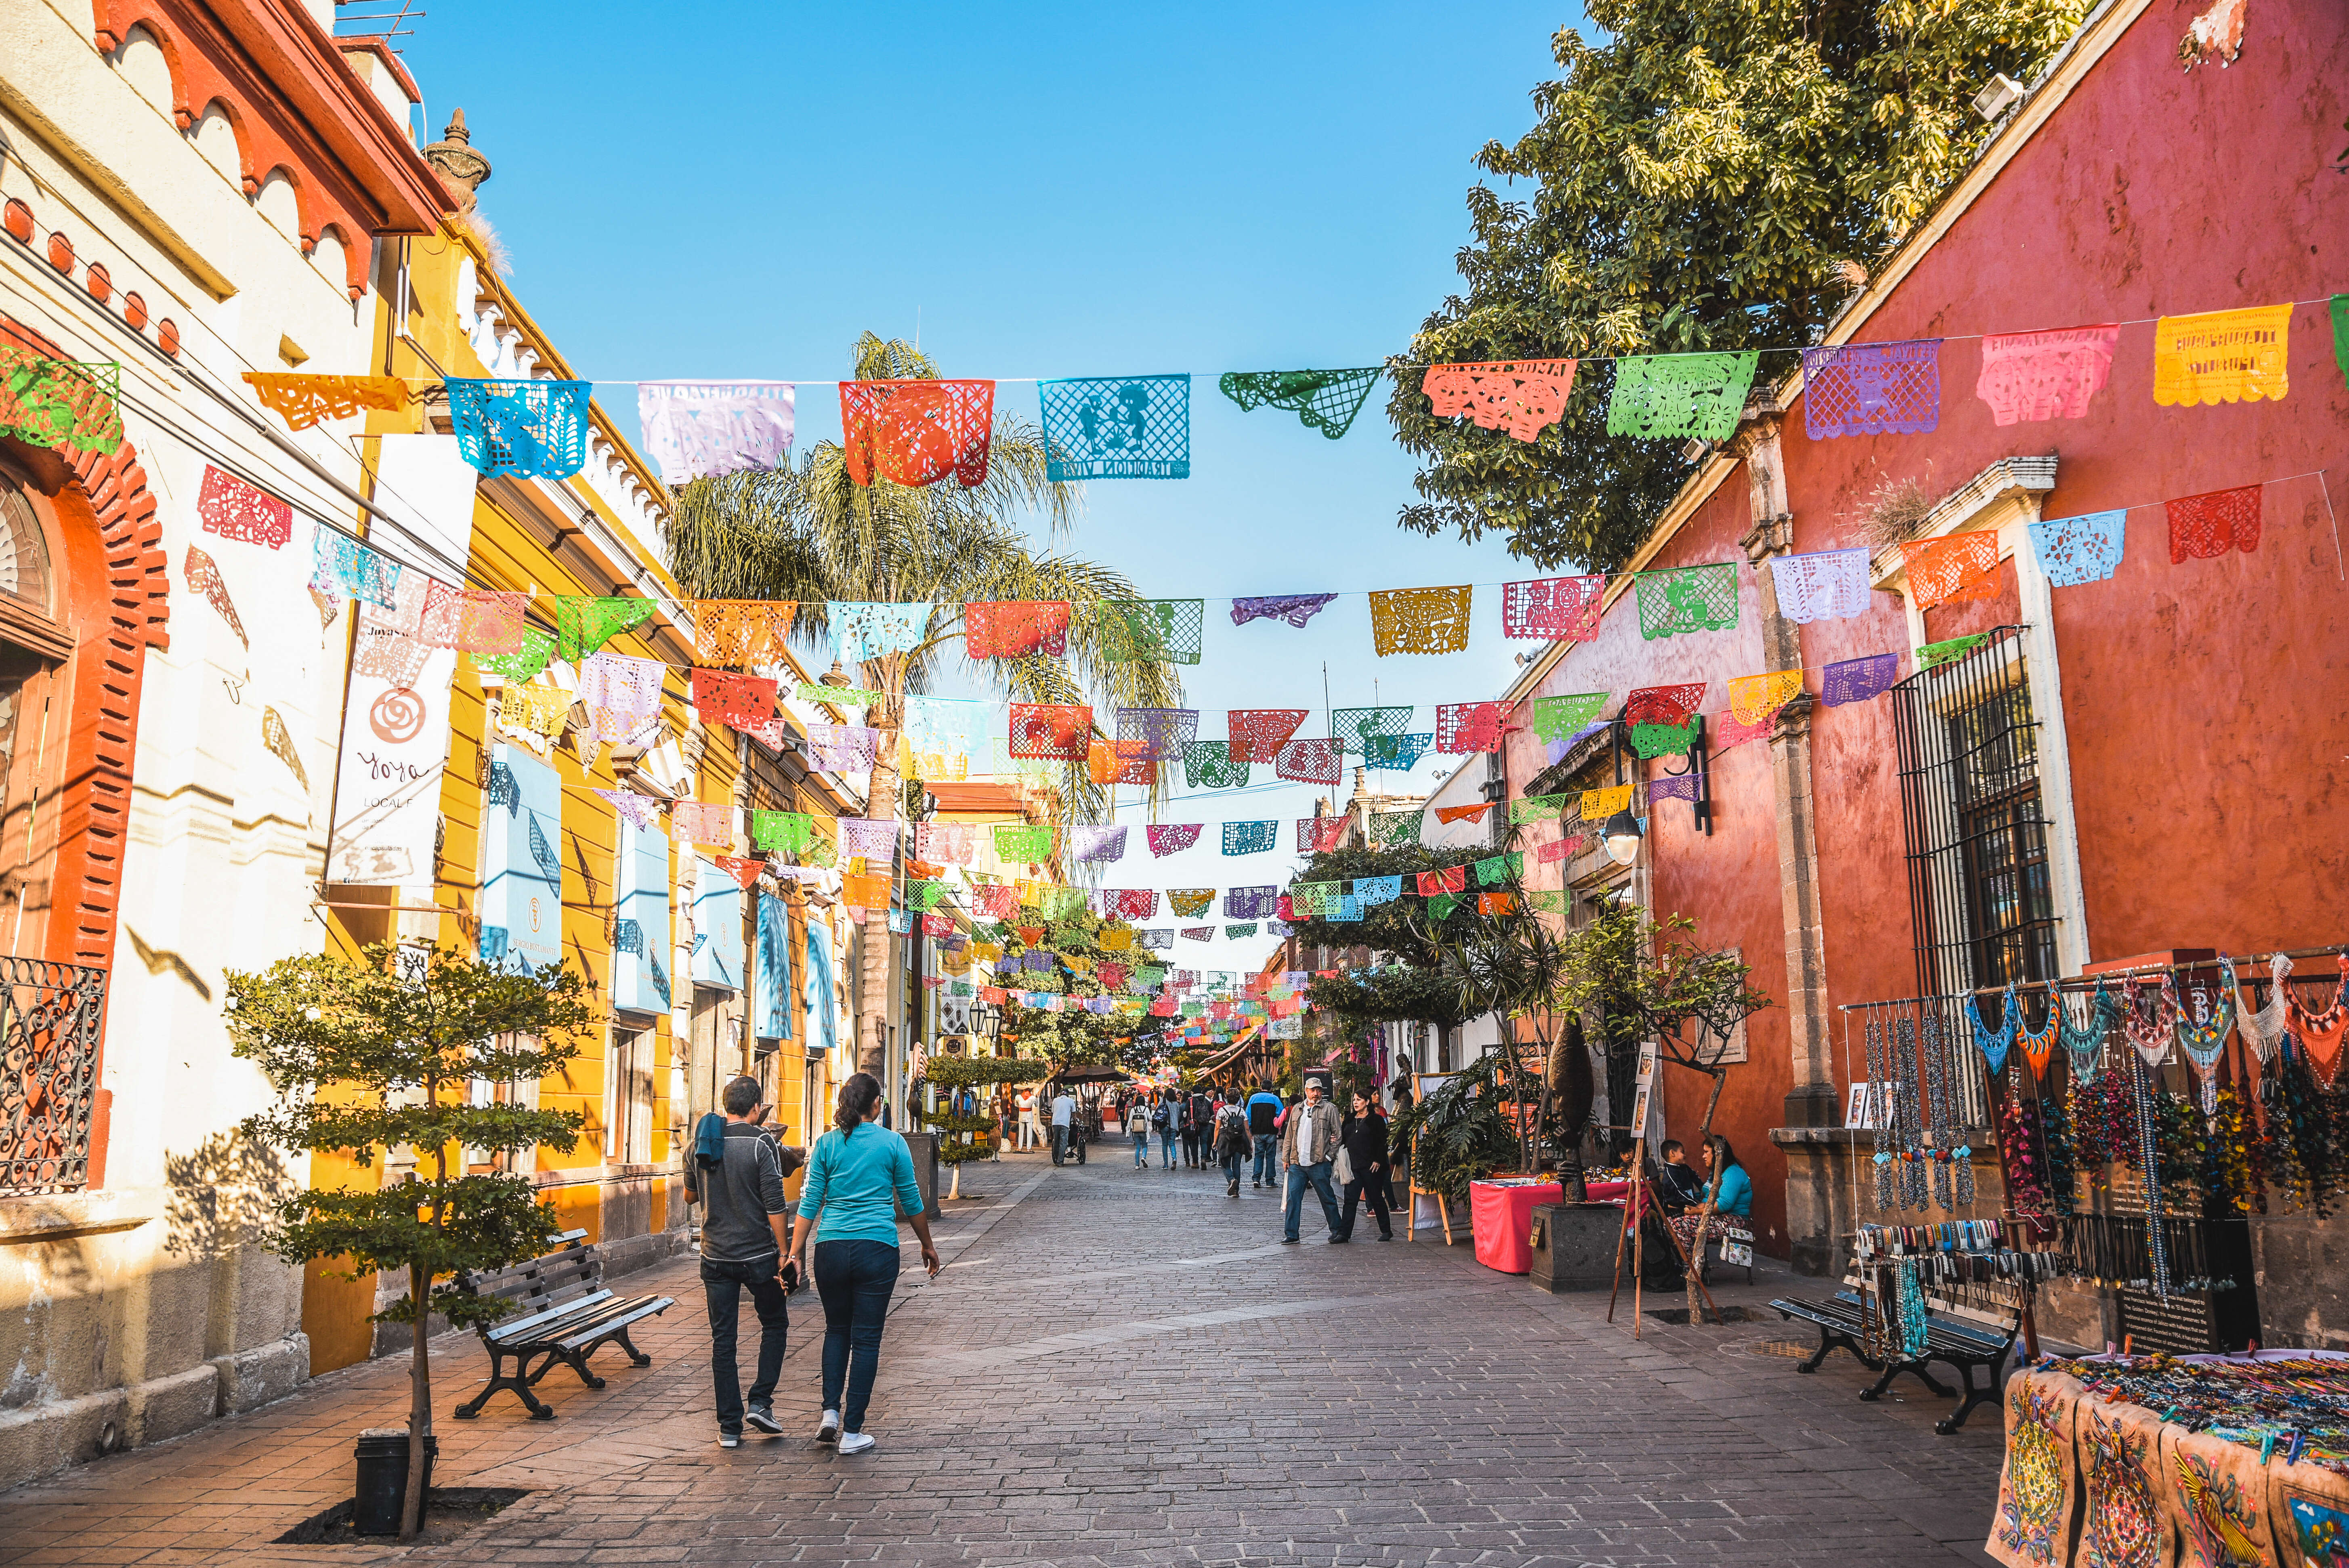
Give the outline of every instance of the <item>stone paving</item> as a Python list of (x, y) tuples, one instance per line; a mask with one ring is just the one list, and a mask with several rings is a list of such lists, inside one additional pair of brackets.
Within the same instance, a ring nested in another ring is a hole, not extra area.
[[(0, 1564), (389, 1563), (970, 1564), (972, 1568), (1210, 1568), (1215, 1565), (1924, 1564), (1982, 1561), (2001, 1445), (1995, 1408), (1948, 1438), (1930, 1427), (1947, 1405), (1929, 1396), (1860, 1404), (1861, 1368), (1841, 1355), (1810, 1377), (1754, 1345), (1807, 1337), (1773, 1320), (1694, 1327), (1604, 1321), (1605, 1295), (1550, 1296), (1431, 1238), (1380, 1245), (1367, 1216), (1346, 1248), (1329, 1247), (1309, 1196), (1302, 1246), (1282, 1246), (1272, 1190), (1226, 1199), (1216, 1173), (1132, 1169), (1126, 1146), (1113, 1142), (1081, 1169), (1027, 1157), (971, 1168), (938, 1233), (949, 1266), (922, 1284), (911, 1244), (868, 1426), (880, 1446), (846, 1460), (813, 1443), (822, 1318), (812, 1294), (794, 1299), (792, 1346), (776, 1404), (791, 1435), (716, 1447), (698, 1284), (688, 1260), (626, 1281), (678, 1300), (639, 1345), (656, 1360), (642, 1371), (605, 1350), (599, 1391), (558, 1370), (543, 1386), (561, 1417), (534, 1423), (505, 1395), (473, 1422), (439, 1421), (441, 1484), (531, 1488), (533, 1495), (451, 1543), (411, 1548), (271, 1546), (275, 1535), (349, 1495), (352, 1433), (405, 1420), (405, 1369), (380, 1362), (327, 1376), (282, 1404), (0, 1495)], [(436, 1404), (444, 1415), (486, 1372), (468, 1335), (435, 1349)], [(1723, 1285), (1720, 1300), (1758, 1305), (1791, 1282), (1764, 1270), (1756, 1285)]]

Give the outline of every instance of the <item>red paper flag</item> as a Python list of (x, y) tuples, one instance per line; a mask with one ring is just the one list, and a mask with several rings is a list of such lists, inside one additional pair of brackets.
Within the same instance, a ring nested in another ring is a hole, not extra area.
[(690, 672), (691, 700), (702, 719), (739, 729), (753, 729), (774, 717), (778, 684), (775, 680), (698, 667)]
[(722, 855), (716, 858), (715, 863), (719, 869), (733, 879), (743, 891), (750, 891), (766, 869), (766, 863), (762, 860), (728, 855)]
[(1454, 866), (1416, 874), (1417, 891), (1422, 897), (1433, 897), (1443, 893), (1462, 892), (1465, 885), (1466, 866)]
[(1626, 725), (1655, 724), (1675, 726), (1684, 725), (1702, 703), (1707, 683), (1696, 682), (1633, 690), (1628, 696), (1622, 717)]

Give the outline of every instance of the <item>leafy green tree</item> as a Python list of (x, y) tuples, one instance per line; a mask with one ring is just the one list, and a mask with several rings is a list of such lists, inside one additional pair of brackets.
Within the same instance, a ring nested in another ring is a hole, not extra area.
[[(1103, 918), (1079, 909), (1047, 928), (1042, 940), (1030, 948), (1014, 923), (1005, 923), (988, 935), (1003, 950), (1004, 961), (997, 964), (998, 983), (1014, 996), (1023, 992), (1052, 992), (1075, 1000), (1125, 994), (1108, 987), (1100, 976), (1102, 964), (1121, 964), (1132, 970), (1152, 961), (1152, 955), (1135, 945), (1112, 950), (1102, 945), (1102, 935), (1112, 929), (1133, 930), (1123, 919)], [(1127, 1012), (1055, 1011), (1007, 1001), (1002, 1034), (1017, 1042), (1020, 1054), (1063, 1067), (1123, 1064), (1143, 1020)], [(1008, 961), (1023, 957), (1030, 951), (1050, 953), (1055, 960), (1050, 970), (1009, 969)]]
[[(2027, 80), (2074, 33), (2085, 0), (1835, 0), (1795, 5), (1778, 0), (1593, 0), (1587, 12), (1602, 42), (1563, 28), (1552, 39), (1560, 77), (1534, 89), (1538, 125), (1511, 146), (1490, 141), (1475, 159), (1484, 172), (1530, 186), (1529, 199), (1510, 199), (1480, 183), (1467, 199), (1474, 237), (1457, 259), (1464, 287), (1429, 316), (1397, 376), (1389, 410), (1402, 443), (1423, 460), (1402, 526), (1429, 535), (1503, 533), (1513, 553), (1537, 564), (1613, 572), (1627, 562), (1688, 472), (1677, 442), (1609, 438), (1604, 428), (1614, 366), (1588, 360), (1580, 367), (1566, 418), (1534, 442), (1432, 414), (1418, 364), (1800, 346), (1814, 342), (1861, 279), (1922, 218), (1967, 165), (1984, 130), (1970, 102), (1998, 71)], [(1764, 378), (1794, 369), (1790, 354), (1764, 358)]]
[[(827, 602), (931, 603), (935, 606), (925, 639), (908, 652), (861, 662), (854, 684), (882, 695), (864, 720), (883, 734), (866, 809), (873, 817), (896, 818), (902, 805), (899, 748), (905, 696), (929, 692), (950, 659), (960, 662), (966, 603), (1026, 600), (1065, 601), (1072, 606), (1067, 656), (980, 661), (977, 676), (1020, 703), (1097, 702), (1102, 707), (1179, 707), (1182, 685), (1164, 659), (1139, 658), (1129, 623), (1102, 609), (1140, 601), (1133, 583), (1106, 566), (1031, 544), (1022, 526), (1034, 514), (1050, 541), (1065, 537), (1081, 498), (1081, 487), (1049, 482), (1045, 443), (1037, 427), (1007, 413), (995, 420), (987, 481), (967, 489), (952, 479), (925, 488), (853, 480), (841, 443), (817, 442), (790, 469), (698, 480), (682, 489), (665, 533), (673, 573), (696, 597), (797, 601), (793, 639), (812, 652), (832, 645)], [(890, 954), (885, 909), (867, 911), (857, 1013), (869, 1059), (873, 1020), (885, 1012)], [(908, 345), (865, 333), (854, 347), (857, 379), (937, 379), (935, 364)], [(1091, 822), (1101, 819), (1104, 793), (1081, 761), (1062, 767), (1056, 780), (1063, 820)]]
[(1411, 1150), (1413, 1187), (1417, 1190), (1442, 1193), (1450, 1202), (1465, 1202), (1471, 1183), (1521, 1158), (1520, 1131), (1498, 1112), (1498, 1104), (1514, 1093), (1506, 1088), (1512, 1069), (1504, 1052), (1485, 1055), (1394, 1117), (1390, 1135), (1395, 1148)]
[(430, 1409), (428, 1318), (436, 1312), (456, 1326), (483, 1325), (510, 1311), (510, 1304), (474, 1294), (454, 1276), (505, 1267), (543, 1253), (562, 1228), (523, 1173), (467, 1173), (463, 1150), (510, 1155), (540, 1144), (564, 1152), (574, 1147), (583, 1119), (577, 1112), (469, 1102), (471, 1082), (534, 1083), (577, 1057), (574, 1037), (595, 1021), (580, 975), (561, 965), (533, 975), (510, 973), (459, 950), (422, 952), (374, 944), (357, 964), (323, 954), (283, 959), (263, 973), (227, 973), (225, 1018), (235, 1055), (254, 1061), (279, 1092), (275, 1108), (245, 1119), (243, 1134), (267, 1146), (316, 1152), (349, 1150), (363, 1168), (381, 1150), (412, 1148), (417, 1164), (405, 1180), (370, 1191), (309, 1188), (282, 1201), (272, 1248), (289, 1263), (340, 1259), (339, 1277), (405, 1274), (409, 1290), (373, 1319), (412, 1326), (410, 1456), (399, 1539), (412, 1540), (420, 1523)]
[(1342, 882), (1391, 875), (1405, 877), (1404, 897), (1363, 909), (1359, 922), (1335, 922), (1317, 914), (1293, 922), (1292, 929), (1302, 947), (1363, 947), (1388, 958), (1372, 972), (1358, 970), (1329, 979), (1314, 978), (1306, 995), (1317, 1016), (1330, 1018), (1340, 1031), (1356, 1037), (1370, 1025), (1391, 1022), (1422, 1022), (1457, 1028), (1477, 1014), (1464, 1011), (1456, 981), (1444, 974), (1441, 964), (1444, 932), (1462, 930), (1477, 918), (1474, 888), (1439, 921), (1416, 892), (1413, 879), (1420, 872), (1469, 864), (1501, 851), (1494, 850), (1431, 850), (1414, 842), (1398, 847), (1344, 847), (1315, 855), (1295, 882)]
[(968, 1115), (952, 1109), (955, 1093), (960, 1089), (1038, 1081), (1045, 1076), (1048, 1066), (1040, 1060), (1015, 1057), (933, 1057), (926, 1064), (925, 1083), (939, 1091), (937, 1107), (920, 1112), (923, 1122), (941, 1135), (938, 1159), (955, 1168), (949, 1197), (959, 1197), (959, 1164), (993, 1155), (998, 1120), (984, 1104)]

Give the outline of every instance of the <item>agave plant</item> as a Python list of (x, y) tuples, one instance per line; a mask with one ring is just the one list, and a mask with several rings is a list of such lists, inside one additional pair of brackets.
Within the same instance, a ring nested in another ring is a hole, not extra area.
[[(870, 815), (894, 820), (901, 808), (899, 747), (906, 695), (928, 693), (961, 648), (965, 604), (998, 601), (1065, 601), (1072, 607), (1066, 660), (1039, 656), (978, 662), (978, 682), (1017, 701), (1168, 708), (1181, 705), (1181, 682), (1166, 661), (1132, 658), (1133, 638), (1102, 608), (1141, 600), (1133, 584), (1118, 572), (1066, 552), (1035, 547), (1024, 524), (1033, 518), (1049, 543), (1067, 537), (1081, 503), (1081, 488), (1049, 481), (1045, 439), (1037, 426), (1009, 414), (995, 419), (986, 481), (969, 489), (951, 481), (918, 488), (852, 479), (843, 446), (830, 440), (814, 445), (791, 468), (698, 480), (680, 491), (665, 534), (672, 573), (695, 597), (797, 601), (792, 640), (813, 654), (833, 643), (827, 602), (929, 603), (935, 606), (924, 640), (907, 651), (858, 663), (853, 684), (882, 694), (865, 723), (883, 733), (866, 805)], [(854, 347), (857, 379), (936, 379), (935, 364), (909, 345), (864, 334)], [(867, 1030), (887, 1006), (886, 911), (868, 911), (857, 1013)], [(1108, 798), (1081, 761), (1060, 769), (1057, 807), (1063, 821), (1100, 821)]]

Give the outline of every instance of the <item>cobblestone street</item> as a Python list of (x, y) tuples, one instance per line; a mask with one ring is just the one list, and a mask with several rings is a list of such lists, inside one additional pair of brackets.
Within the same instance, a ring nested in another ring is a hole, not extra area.
[[(405, 1376), (377, 1362), (317, 1380), (297, 1398), (179, 1440), (107, 1460), (0, 1497), (0, 1563), (344, 1562), (1041, 1564), (1913, 1564), (1982, 1561), (2001, 1442), (1995, 1408), (1949, 1438), (1931, 1432), (1942, 1400), (1859, 1404), (1860, 1367), (1840, 1356), (1812, 1377), (1755, 1345), (1807, 1337), (1773, 1320), (1690, 1329), (1651, 1319), (1635, 1344), (1625, 1308), (1607, 1326), (1604, 1295), (1554, 1297), (1475, 1265), (1468, 1245), (1378, 1243), (1367, 1216), (1345, 1252), (1330, 1249), (1309, 1199), (1303, 1246), (1281, 1246), (1275, 1194), (1247, 1188), (1232, 1202), (1215, 1172), (1133, 1171), (1125, 1145), (1112, 1143), (1081, 1169), (1026, 1159), (972, 1168), (939, 1233), (947, 1268), (923, 1286), (912, 1253), (885, 1346), (868, 1454), (843, 1460), (813, 1443), (821, 1328), (812, 1294), (798, 1298), (778, 1409), (791, 1434), (716, 1447), (698, 1286), (689, 1259), (623, 1282), (678, 1298), (643, 1346), (656, 1361), (640, 1372), (607, 1350), (598, 1392), (558, 1371), (543, 1385), (561, 1418), (533, 1423), (504, 1395), (473, 1422), (440, 1421), (441, 1485), (528, 1487), (533, 1495), (450, 1543), (410, 1549), (277, 1547), (273, 1538), (349, 1494), (352, 1433), (402, 1420)], [(485, 1372), (468, 1335), (440, 1342), (436, 1406), (443, 1418)], [(1721, 1297), (1758, 1305), (1787, 1282), (1767, 1272)]]

